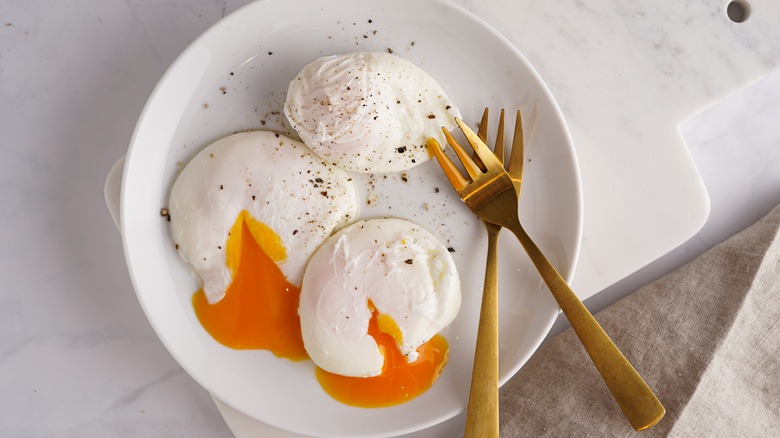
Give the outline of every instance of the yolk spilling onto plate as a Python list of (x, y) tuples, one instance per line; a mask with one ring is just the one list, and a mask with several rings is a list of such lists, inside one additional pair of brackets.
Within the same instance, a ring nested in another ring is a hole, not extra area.
[[(308, 358), (302, 339), (298, 310), (300, 289), (289, 283), (275, 262), (285, 258), (286, 254), (280, 239), (273, 230), (251, 217), (247, 211), (242, 211), (230, 231), (226, 245), (226, 263), (234, 277), (223, 299), (214, 304), (209, 304), (202, 289), (195, 293), (192, 300), (196, 314), (203, 327), (220, 343), (233, 349), (268, 349), (277, 356), (299, 361)], [(348, 377), (316, 369), (317, 379), (328, 394), (345, 404), (362, 407), (384, 407), (404, 403), (429, 389), (442, 371), (449, 356), (448, 344), (444, 337), (437, 335), (417, 349), (419, 355), (416, 361), (409, 364), (395, 342), (401, 335), (400, 329), (388, 315), (380, 315), (369, 300), (372, 315), (367, 332), (375, 339), (385, 358), (380, 376), (366, 378)]]
[(268, 227), (252, 218), (247, 211), (242, 211), (230, 231), (226, 246), (226, 264), (234, 276), (222, 300), (214, 304), (209, 304), (202, 289), (193, 295), (193, 305), (197, 316), (202, 325), (218, 342), (235, 349), (262, 349), (269, 350), (278, 356), (294, 360), (308, 359), (302, 340), (299, 317), (297, 312), (300, 293), (299, 288), (289, 283), (274, 261), (285, 258), (285, 251), (280, 238)]
[(324, 390), (335, 399), (349, 405), (361, 407), (385, 407), (400, 404), (412, 399), (429, 389), (442, 371), (448, 359), (449, 351), (446, 339), (440, 335), (436, 335), (418, 348), (419, 357), (413, 363), (407, 363), (406, 358), (398, 347), (393, 335), (380, 330), (380, 323), (385, 315), (380, 315), (369, 301), (372, 312), (368, 332), (375, 340), (383, 353), (385, 360), (381, 374), (377, 376), (365, 378), (344, 376), (328, 372), (318, 367), (316, 371), (317, 378)]

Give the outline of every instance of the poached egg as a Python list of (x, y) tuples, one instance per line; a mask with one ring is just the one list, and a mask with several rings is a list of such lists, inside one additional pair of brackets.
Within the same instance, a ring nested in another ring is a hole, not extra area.
[[(418, 349), (448, 325), (457, 315), (461, 302), (460, 282), (455, 264), (447, 248), (429, 232), (418, 225), (402, 219), (374, 219), (357, 222), (341, 230), (325, 241), (312, 257), (303, 278), (299, 308), (303, 341), (307, 352), (317, 366), (328, 372), (344, 376), (357, 377), (379, 376), (383, 371), (386, 348), (397, 348), (406, 363), (414, 363), (420, 355)], [(375, 329), (391, 337), (395, 345), (379, 347)], [(376, 325), (373, 335), (369, 333), (371, 324)]]
[(203, 149), (185, 167), (174, 183), (168, 205), (173, 240), (182, 259), (190, 264), (200, 279), (208, 303), (213, 304), (221, 300), (233, 277), (241, 245), (233, 245), (234, 251), (228, 252), (227, 241), (232, 229), (239, 233), (243, 229), (237, 220), (243, 214), (248, 231), (263, 250), (279, 267), (287, 280), (294, 285), (299, 285), (307, 262), (318, 246), (337, 228), (354, 219), (357, 213), (357, 201), (355, 188), (348, 174), (342, 170), (326, 163), (301, 143), (270, 131), (253, 131), (234, 134), (221, 139)]
[(440, 128), (444, 125), (454, 127), (454, 117), (459, 117), (459, 113), (442, 88), (431, 76), (406, 59), (385, 52), (358, 52), (322, 57), (305, 66), (290, 83), (284, 107), (285, 115), (304, 143), (325, 160), (347, 170), (364, 173), (391, 173), (410, 169), (430, 158), (424, 141), (431, 136), (446, 144)]

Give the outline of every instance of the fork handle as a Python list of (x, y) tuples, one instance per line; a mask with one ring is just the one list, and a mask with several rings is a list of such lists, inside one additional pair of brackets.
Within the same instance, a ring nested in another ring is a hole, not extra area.
[(497, 237), (501, 227), (486, 223), (488, 238), (488, 248), (486, 268), (476, 346), (473, 367), (464, 438), (499, 438), (498, 369), (498, 294)]
[(526, 251), (578, 336), (622, 411), (635, 430), (643, 430), (657, 423), (665, 415), (665, 409), (653, 392), (624, 356), (588, 310), (574, 293), (566, 282), (544, 255), (519, 223), (509, 227)]

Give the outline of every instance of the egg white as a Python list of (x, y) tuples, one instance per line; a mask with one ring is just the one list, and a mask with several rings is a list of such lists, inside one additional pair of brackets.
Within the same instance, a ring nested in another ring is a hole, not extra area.
[(347, 172), (326, 163), (314, 154), (302, 143), (268, 131), (255, 131), (235, 134), (221, 139), (203, 149), (184, 168), (172, 188), (168, 209), (170, 214), (172, 237), (183, 260), (191, 265), (201, 280), (208, 301), (212, 304), (222, 299), (231, 280), (231, 275), (226, 265), (225, 249), (228, 232), (242, 210), (247, 210), (252, 217), (268, 226), (279, 236), (286, 251), (286, 258), (277, 263), (289, 282), (299, 286), (308, 259), (318, 246), (338, 227), (354, 219), (357, 214), (357, 201), (355, 188)]
[(442, 126), (454, 127), (454, 118), (459, 116), (458, 109), (447, 97), (443, 89), (432, 77), (408, 60), (383, 52), (358, 52), (320, 58), (305, 66), (289, 85), (284, 111), (287, 118), (305, 144), (324, 159), (350, 171), (365, 173), (387, 173), (407, 170), (431, 158), (424, 143), (432, 135), (446, 145), (441, 130)]
[(428, 231), (409, 221), (398, 219), (374, 219), (356, 222), (333, 235), (313, 255), (305, 272), (302, 285), (299, 312), (304, 344), (308, 354), (318, 366), (330, 372), (347, 376), (364, 377), (375, 376), (381, 373), (384, 359), (373, 337), (367, 333), (371, 313), (368, 303), (370, 299), (379, 313), (393, 319), (401, 333), (400, 348), (410, 363), (417, 358), (417, 348), (447, 326), (457, 315), (461, 302), (460, 282), (454, 261), (446, 247)]

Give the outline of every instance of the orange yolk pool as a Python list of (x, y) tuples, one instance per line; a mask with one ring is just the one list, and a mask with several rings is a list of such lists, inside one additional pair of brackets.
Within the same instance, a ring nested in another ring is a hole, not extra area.
[[(249, 215), (247, 211), (242, 211), (230, 231), (226, 246), (226, 263), (233, 277), (223, 299), (214, 304), (209, 304), (202, 289), (194, 294), (192, 300), (196, 315), (204, 328), (217, 341), (228, 347), (236, 349), (267, 349), (277, 356), (297, 361), (309, 358), (303, 344), (298, 312), (300, 289), (288, 282), (275, 262), (287, 257), (280, 238), (269, 228)], [(400, 330), (388, 316), (379, 314), (369, 301), (372, 312), (368, 332), (376, 341), (385, 358), (380, 376), (366, 378), (348, 377), (331, 373), (317, 367), (316, 377), (326, 392), (340, 402), (357, 407), (385, 407), (403, 403), (421, 394), (431, 387), (445, 366), (449, 355), (448, 345), (444, 337), (437, 335), (417, 349), (419, 356), (415, 362), (408, 364), (394, 337), (400, 336)]]
[[(299, 288), (289, 283), (268, 253), (274, 254), (275, 258), (284, 258), (284, 251), (278, 238), (273, 231), (251, 218), (247, 211), (242, 211), (230, 231), (226, 245), (227, 263), (234, 277), (222, 300), (214, 304), (209, 304), (202, 289), (193, 295), (193, 305), (197, 316), (202, 325), (218, 342), (235, 349), (260, 349), (269, 350), (278, 356), (294, 360), (301, 360), (309, 358), (303, 345), (299, 319), (297, 311), (300, 293)], [(258, 241), (264, 243), (262, 248)]]
[(316, 371), (317, 378), (324, 390), (335, 399), (349, 405), (361, 407), (385, 407), (400, 404), (412, 399), (429, 389), (440, 374), (446, 364), (449, 354), (447, 341), (442, 335), (436, 335), (418, 348), (419, 357), (414, 362), (408, 363), (392, 335), (380, 330), (380, 315), (369, 301), (372, 312), (368, 333), (374, 338), (383, 354), (385, 361), (380, 376), (364, 378), (344, 376), (328, 372), (318, 367)]

